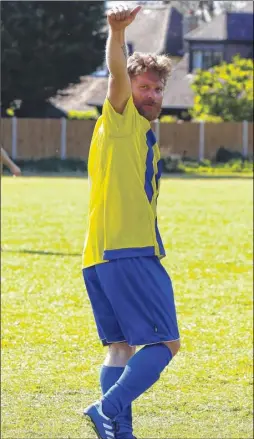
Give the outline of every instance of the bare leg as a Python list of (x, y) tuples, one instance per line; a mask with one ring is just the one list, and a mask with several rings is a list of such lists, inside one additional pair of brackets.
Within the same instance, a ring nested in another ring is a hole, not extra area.
[(131, 357), (135, 354), (136, 348), (134, 347), (130, 347), (127, 343), (123, 342), (124, 343), (115, 343), (110, 345), (108, 351), (104, 364), (104, 366), (113, 367), (125, 367)]

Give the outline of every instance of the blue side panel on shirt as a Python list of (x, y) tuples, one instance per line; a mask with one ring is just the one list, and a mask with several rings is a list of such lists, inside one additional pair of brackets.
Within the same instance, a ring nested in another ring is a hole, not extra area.
[(156, 175), (155, 176), (156, 185), (157, 191), (159, 186), (159, 181), (161, 177), (162, 171), (162, 160), (159, 160), (157, 164), (158, 171)]
[[(153, 190), (152, 181), (154, 176), (153, 157), (154, 159), (153, 147), (156, 143), (156, 138), (152, 130), (149, 130), (146, 135), (148, 151), (147, 154), (146, 162), (145, 185), (145, 191), (148, 199), (150, 203), (151, 203), (154, 192)], [(155, 221), (155, 226), (156, 238), (159, 248), (160, 255), (165, 256), (165, 252), (161, 237), (159, 231), (157, 223), (157, 217)], [(162, 170), (162, 161), (160, 160), (157, 164), (158, 171), (155, 177), (156, 187), (158, 191), (159, 185), (159, 180), (161, 176)], [(105, 253), (104, 256), (105, 258)]]
[(150, 203), (151, 203), (153, 195), (153, 191), (152, 180), (154, 175), (153, 160), (154, 155), (153, 150), (153, 146), (156, 142), (156, 139), (152, 130), (149, 130), (146, 135), (148, 149), (146, 161), (145, 185), (145, 191), (148, 199)]
[(155, 144), (156, 142), (156, 138), (151, 128), (146, 134), (147, 142), (147, 144), (148, 148), (152, 148)]
[(166, 256), (165, 255), (165, 251), (162, 241), (158, 227), (157, 220), (157, 219), (156, 217), (155, 223), (156, 237), (159, 248), (160, 255)]

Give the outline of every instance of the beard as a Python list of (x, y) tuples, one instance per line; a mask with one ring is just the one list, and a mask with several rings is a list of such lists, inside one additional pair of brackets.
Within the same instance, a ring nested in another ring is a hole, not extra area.
[(160, 116), (162, 109), (160, 105), (152, 104), (141, 104), (143, 105), (136, 106), (137, 110), (141, 116), (142, 116), (150, 122), (154, 121), (155, 120)]

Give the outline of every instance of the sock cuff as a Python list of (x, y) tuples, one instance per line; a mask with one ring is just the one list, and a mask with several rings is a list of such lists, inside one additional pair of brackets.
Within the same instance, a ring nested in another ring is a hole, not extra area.
[[(165, 352), (167, 364), (172, 360), (173, 356), (172, 352), (168, 346), (163, 343), (157, 343), (159, 344), (147, 345), (143, 348), (144, 350), (155, 349), (158, 351), (157, 354), (157, 356), (159, 352)], [(164, 353), (163, 354), (164, 356)]]

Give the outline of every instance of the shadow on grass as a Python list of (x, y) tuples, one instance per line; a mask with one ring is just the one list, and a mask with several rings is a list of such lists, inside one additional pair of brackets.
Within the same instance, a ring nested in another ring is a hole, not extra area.
[(81, 253), (66, 253), (50, 251), (37, 250), (19, 249), (15, 250), (13, 249), (9, 249), (1, 248), (1, 252), (10, 253), (32, 254), (43, 255), (63, 256), (80, 257), (82, 256)]

